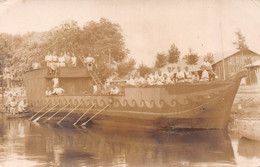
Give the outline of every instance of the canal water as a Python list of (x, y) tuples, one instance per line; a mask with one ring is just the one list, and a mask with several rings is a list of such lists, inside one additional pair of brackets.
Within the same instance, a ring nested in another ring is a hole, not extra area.
[(86, 128), (64, 127), (45, 124), (36, 124), (24, 119), (6, 119), (4, 115), (0, 115), (0, 167), (29, 167), (34, 166), (38, 167), (61, 166), (75, 167), (80, 166), (91, 166), (96, 167), (100, 166), (121, 167), (135, 167), (186, 166), (244, 166), (260, 166), (260, 142), (251, 141), (243, 138), (236, 134), (230, 134), (225, 131), (214, 130), (210, 131), (182, 131), (160, 132), (146, 131), (135, 129), (125, 129), (115, 128), (111, 129), (107, 128), (94, 126)]

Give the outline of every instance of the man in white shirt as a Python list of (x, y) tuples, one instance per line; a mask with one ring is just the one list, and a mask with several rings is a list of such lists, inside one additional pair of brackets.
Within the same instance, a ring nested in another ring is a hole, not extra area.
[(40, 63), (36, 62), (35, 61), (32, 65), (32, 69), (35, 70), (41, 68), (41, 67)]
[(192, 75), (187, 66), (185, 68), (185, 73), (184, 71), (185, 77), (185, 82), (190, 82), (191, 84), (192, 80)]
[(120, 91), (118, 87), (116, 86), (112, 86), (111, 91), (110, 90), (111, 95), (115, 95), (119, 94)]
[(52, 92), (48, 86), (45, 92), (46, 97), (47, 96), (51, 96), (52, 94)]
[(77, 59), (74, 53), (72, 53), (71, 61), (72, 67), (76, 67), (77, 65)]
[(172, 68), (170, 67), (169, 68), (168, 66), (167, 71), (165, 74), (169, 77), (167, 78), (171, 78), (173, 74), (172, 72)]
[(45, 57), (46, 66), (49, 67), (50, 67), (50, 63), (52, 62), (52, 56), (49, 51), (48, 53)]
[(22, 113), (26, 110), (25, 109), (27, 106), (25, 99), (24, 99), (20, 101), (17, 107), (18, 113)]
[(197, 71), (196, 70), (192, 76), (192, 81), (194, 82), (198, 82), (199, 80), (199, 76)]
[(159, 81), (160, 82), (164, 81), (163, 80), (163, 76), (161, 71), (159, 70), (158, 69), (157, 82)]
[(97, 85), (93, 85), (93, 94), (97, 94), (98, 92), (98, 86)]
[(177, 68), (178, 73), (177, 71), (176, 76), (176, 82), (179, 83), (183, 83), (185, 78), (184, 72), (182, 70), (181, 72), (181, 68), (179, 65)]
[(163, 82), (161, 83), (166, 84), (173, 84), (172, 79), (171, 81), (171, 77), (170, 79), (167, 74), (163, 74)]
[(95, 60), (93, 57), (89, 56), (85, 58), (84, 63), (86, 63), (88, 71), (93, 71)]
[(57, 66), (62, 67), (66, 67), (65, 60), (65, 56), (64, 55), (60, 55), (58, 58), (58, 61), (59, 65)]
[(53, 85), (53, 89), (58, 87), (59, 85), (59, 78), (56, 77), (52, 79)]
[(207, 71), (205, 66), (203, 65), (201, 66), (202, 72), (202, 73), (200, 81), (209, 81), (209, 75), (208, 71)]
[(131, 75), (127, 81), (127, 84), (130, 85), (136, 85), (135, 82), (135, 78), (132, 76)]
[(54, 88), (52, 94), (55, 95), (61, 95), (65, 93), (63, 92), (65, 92), (63, 88)]
[(144, 78), (139, 75), (141, 74), (137, 74), (137, 77), (135, 79), (135, 84), (137, 85), (141, 85), (145, 84), (145, 82)]

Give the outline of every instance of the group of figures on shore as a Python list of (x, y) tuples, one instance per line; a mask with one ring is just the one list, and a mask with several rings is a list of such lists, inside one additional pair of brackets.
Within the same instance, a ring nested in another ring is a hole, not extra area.
[(174, 73), (174, 67), (168, 67), (166, 71), (162, 72), (161, 70), (155, 71), (153, 73), (149, 74), (145, 74), (145, 76), (141, 77), (139, 73), (130, 76), (126, 83), (129, 85), (161, 85), (174, 84), (185, 83), (206, 82), (212, 80), (214, 80), (218, 78), (214, 72), (213, 72), (211, 64), (208, 62), (204, 62), (201, 66), (201, 74), (199, 75), (198, 71), (192, 71), (194, 72), (189, 71), (189, 67), (187, 66), (186, 66), (184, 71), (183, 72), (180, 66), (177, 67), (177, 71), (178, 72)]
[(26, 101), (25, 95), (26, 97), (25, 90), (23, 88), (19, 88), (19, 90), (11, 89), (11, 90), (6, 92), (6, 98), (7, 96), (5, 103), (5, 108), (8, 113), (13, 115), (17, 114), (24, 113), (26, 112), (26, 108), (28, 105)]

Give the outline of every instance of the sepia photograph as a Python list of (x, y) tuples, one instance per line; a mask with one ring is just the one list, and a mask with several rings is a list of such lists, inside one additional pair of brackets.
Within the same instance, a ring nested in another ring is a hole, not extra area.
[(0, 167), (223, 167), (260, 167), (260, 0), (84, 0), (0, 0), (0, 142)]

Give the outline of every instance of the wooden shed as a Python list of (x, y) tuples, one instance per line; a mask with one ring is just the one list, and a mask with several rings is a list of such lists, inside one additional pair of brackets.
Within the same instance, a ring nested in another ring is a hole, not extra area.
[[(260, 60), (260, 55), (248, 49), (244, 49), (243, 51), (239, 51), (235, 53), (224, 58), (224, 70), (223, 67), (223, 60), (220, 60), (216, 62), (216, 63), (212, 65), (214, 71), (220, 79), (227, 79), (239, 72), (239, 71), (246, 70), (245, 67), (250, 61), (253, 62), (259, 60)], [(224, 76), (224, 72), (225, 70), (225, 74)]]
[(93, 84), (94, 82), (86, 68), (69, 68), (63, 67), (65, 68), (59, 68), (59, 71), (57, 77), (52, 74), (48, 74), (48, 69), (41, 69), (29, 71), (23, 76), (24, 78), (24, 83), (26, 88), (27, 98), (29, 104), (33, 101), (37, 100), (41, 101), (46, 99), (45, 93), (47, 87), (52, 88), (53, 84), (52, 79), (55, 77), (59, 78), (59, 87), (63, 88), (65, 91), (64, 95), (74, 96), (77, 95), (82, 95), (88, 93), (92, 93), (93, 91)]

